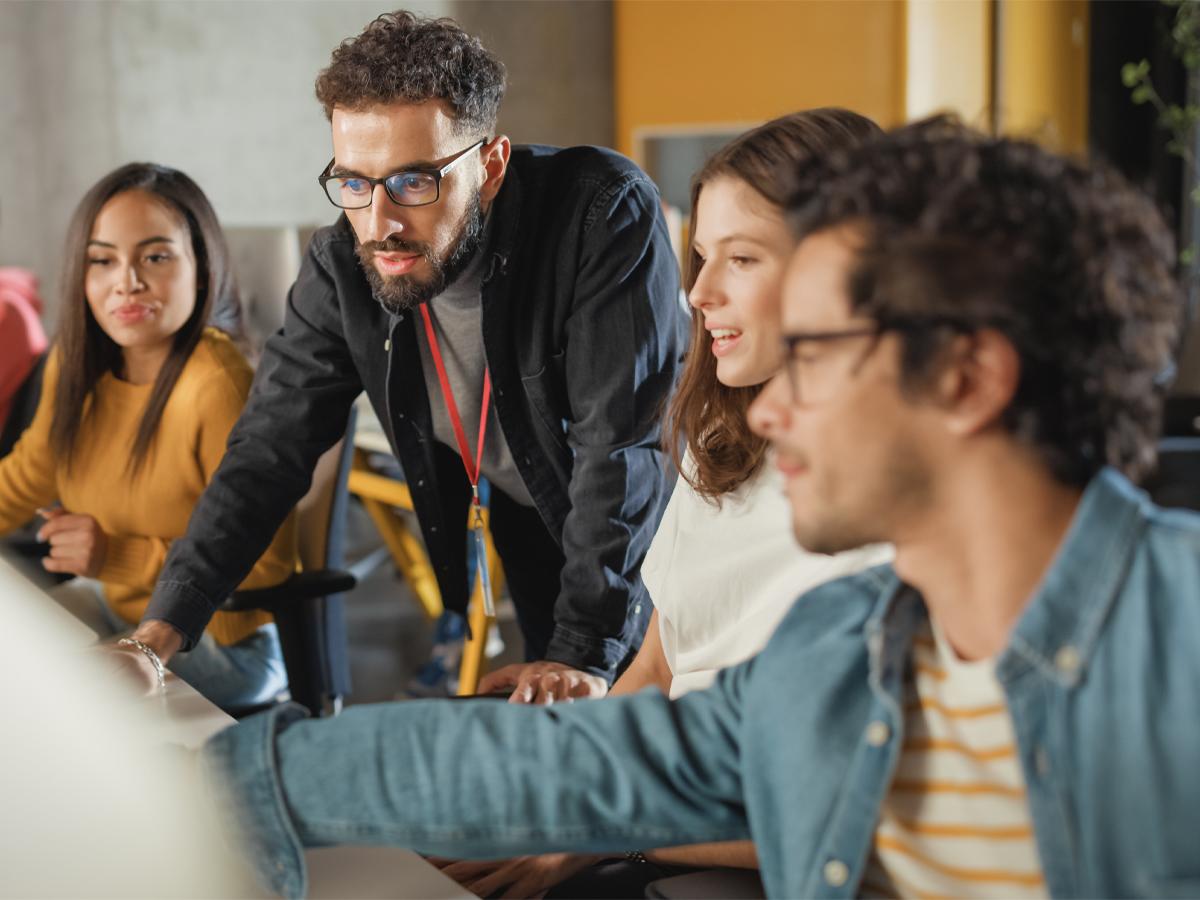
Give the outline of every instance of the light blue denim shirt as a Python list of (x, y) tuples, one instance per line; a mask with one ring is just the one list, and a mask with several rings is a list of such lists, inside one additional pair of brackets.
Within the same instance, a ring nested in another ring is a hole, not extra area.
[[(903, 739), (900, 697), (914, 631), (927, 614), (919, 597), (884, 567), (828, 584), (801, 598), (758, 658), (723, 673), (713, 688), (670, 702), (656, 692), (550, 708), (436, 701), (353, 708), (334, 720), (304, 721), (294, 707), (250, 719), (214, 738), (204, 753), (209, 775), (228, 788), (250, 855), (276, 891), (301, 896), (305, 888), (302, 846), (338, 843), (393, 844), (447, 857), (497, 857), (551, 850), (610, 851), (754, 837), (767, 890), (774, 897), (850, 897), (856, 893)], [(1089, 485), (1060, 552), (1020, 619), (996, 669), (1012, 714), (1041, 862), (1050, 893), (1061, 897), (1200, 896), (1200, 515), (1158, 509), (1118, 474), (1106, 470)]]

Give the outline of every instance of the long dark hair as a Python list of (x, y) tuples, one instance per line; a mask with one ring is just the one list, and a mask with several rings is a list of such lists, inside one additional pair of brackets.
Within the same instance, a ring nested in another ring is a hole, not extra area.
[[(693, 309), (690, 347), (677, 390), (667, 406), (663, 442), (680, 473), (697, 493), (715, 502), (750, 478), (760, 467), (768, 444), (750, 431), (745, 414), (762, 386), (732, 387), (721, 384), (716, 375), (716, 363), (701, 311)], [(845, 109), (831, 107), (804, 111), (777, 118), (734, 139), (710, 158), (693, 179), (691, 194), (692, 223), (685, 263), (685, 289), (690, 293), (699, 275), (700, 261), (690, 239), (694, 235), (699, 196), (705, 184), (722, 175), (743, 181), (770, 203), (781, 208), (793, 195), (798, 171), (813, 159), (860, 143), (882, 131), (871, 119)], [(683, 446), (688, 447), (696, 468), (688, 472), (682, 465)]]
[(196, 263), (197, 296), (193, 313), (174, 336), (169, 356), (157, 375), (133, 443), (127, 472), (135, 476), (145, 461), (170, 394), (208, 324), (238, 339), (241, 334), (241, 307), (227, 247), (215, 213), (200, 187), (181, 171), (150, 163), (129, 163), (104, 176), (85, 195), (73, 214), (66, 237), (57, 346), (59, 365), (51, 430), (51, 445), (57, 457), (70, 467), (78, 435), (91, 408), (92, 391), (105, 372), (120, 373), (123, 362), (122, 350), (99, 326), (85, 298), (87, 248), (97, 214), (110, 199), (126, 191), (140, 190), (159, 198), (186, 222)]

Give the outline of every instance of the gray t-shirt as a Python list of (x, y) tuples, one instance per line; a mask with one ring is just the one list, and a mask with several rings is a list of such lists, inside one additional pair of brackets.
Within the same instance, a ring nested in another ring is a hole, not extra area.
[[(487, 253), (480, 250), (469, 267), (457, 280), (428, 303), (435, 333), (465, 434), (473, 465), (477, 447), (485, 361), (482, 328), (481, 282)], [(490, 406), (481, 468), (483, 475), (497, 489), (519, 504), (530, 508), (534, 504), (514, 461), (496, 415), (494, 397)], [(459, 449), (443, 396), (421, 313), (417, 310), (415, 322), (432, 417), (435, 437), (457, 453)]]

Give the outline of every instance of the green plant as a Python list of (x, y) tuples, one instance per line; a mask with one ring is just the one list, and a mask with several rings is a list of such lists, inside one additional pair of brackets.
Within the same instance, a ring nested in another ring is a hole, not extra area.
[[(1190, 102), (1182, 104), (1165, 102), (1152, 81), (1150, 62), (1144, 59), (1139, 62), (1124, 64), (1121, 73), (1123, 84), (1131, 90), (1131, 99), (1136, 104), (1152, 104), (1158, 114), (1158, 125), (1168, 133), (1167, 150), (1185, 160), (1189, 177), (1195, 179), (1197, 173), (1196, 160), (1193, 148), (1193, 133), (1200, 120), (1200, 106)], [(1162, 0), (1164, 5), (1174, 8), (1175, 12), (1170, 35), (1173, 53), (1185, 68), (1190, 83), (1195, 80), (1200, 72), (1200, 2), (1196, 0)], [(1200, 203), (1200, 183), (1191, 189), (1191, 198), (1194, 203)], [(1188, 96), (1196, 96), (1195, 92), (1189, 91)]]

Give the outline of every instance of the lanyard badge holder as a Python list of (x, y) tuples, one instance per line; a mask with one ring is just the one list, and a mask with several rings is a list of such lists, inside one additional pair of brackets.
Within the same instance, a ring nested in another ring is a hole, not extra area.
[(490, 373), (485, 365), (477, 448), (473, 461), (467, 442), (465, 433), (438, 344), (427, 302), (420, 305), (426, 333), (448, 414), (472, 491), (472, 530), (476, 555), (476, 564), (482, 592), (485, 613), (489, 618), (495, 615), (484, 529), (485, 525), (479, 490), (482, 457), (487, 426), (491, 389)]

